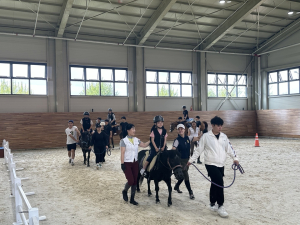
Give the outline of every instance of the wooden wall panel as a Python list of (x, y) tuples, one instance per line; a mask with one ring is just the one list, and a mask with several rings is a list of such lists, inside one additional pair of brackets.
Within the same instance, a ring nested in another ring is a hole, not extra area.
[(257, 111), (257, 123), (259, 136), (279, 137), (292, 138), (300, 138), (300, 130), (299, 126), (300, 122), (300, 109), (287, 109), (283, 110), (263, 110)]
[[(79, 122), (82, 117), (82, 113), (13, 113), (8, 114), (4, 113), (0, 115), (0, 119), (2, 122), (0, 133), (1, 140), (5, 139), (10, 142), (11, 149), (35, 149), (60, 147), (65, 146), (66, 140), (66, 135), (64, 131), (67, 127), (67, 123), (70, 119), (74, 120), (74, 124), (80, 128), (80, 124)], [(211, 118), (217, 115), (224, 119), (225, 122), (223, 130), (229, 137), (233, 137), (254, 136), (256, 131), (256, 111), (211, 111), (207, 112), (197, 111), (189, 112), (190, 117), (200, 116), (202, 120), (209, 122)], [(136, 128), (136, 136), (143, 141), (149, 140), (150, 130), (153, 124), (153, 117), (156, 115), (162, 115), (165, 119), (165, 123), (164, 125), (167, 130), (169, 135), (168, 140), (174, 140), (177, 135), (175, 130), (173, 133), (169, 133), (170, 123), (176, 121), (179, 116), (182, 116), (182, 112), (167, 111), (169, 112), (116, 112), (117, 121), (119, 122), (122, 116), (126, 116), (128, 122), (135, 124)], [(93, 112), (90, 117), (95, 122), (96, 117), (106, 118), (106, 112)], [(115, 143), (119, 143), (119, 138), (115, 136)]]

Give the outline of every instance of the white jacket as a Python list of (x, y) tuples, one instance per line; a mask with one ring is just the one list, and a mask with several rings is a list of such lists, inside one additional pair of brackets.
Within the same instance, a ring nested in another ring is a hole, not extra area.
[(226, 159), (226, 153), (234, 160), (238, 160), (237, 156), (231, 145), (228, 138), (225, 134), (221, 132), (218, 140), (214, 134), (213, 134), (211, 130), (205, 134), (204, 133), (199, 142), (199, 146), (195, 149), (193, 154), (189, 161), (191, 163), (197, 160), (197, 159), (201, 154), (204, 150), (204, 161), (206, 165), (213, 165), (219, 167), (224, 167)]

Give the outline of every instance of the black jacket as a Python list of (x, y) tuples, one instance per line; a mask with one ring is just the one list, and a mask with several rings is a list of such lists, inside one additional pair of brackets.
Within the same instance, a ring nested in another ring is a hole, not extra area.
[[(163, 126), (162, 128), (162, 134), (160, 135), (157, 129), (158, 128), (151, 129), (151, 133), (153, 130), (154, 134), (154, 141), (156, 145), (157, 148), (162, 148), (164, 144), (165, 138), (167, 132), (165, 128)], [(154, 147), (150, 139), (150, 145), (151, 149), (154, 149)], [(168, 146), (165, 146), (165, 150), (166, 148)]]

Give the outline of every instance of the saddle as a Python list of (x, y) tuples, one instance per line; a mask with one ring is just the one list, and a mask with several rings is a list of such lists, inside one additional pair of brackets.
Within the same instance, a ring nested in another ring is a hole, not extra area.
[[(148, 166), (146, 170), (148, 172), (150, 172), (154, 167), (156, 163), (158, 154), (153, 158), (153, 159), (149, 165)], [(149, 157), (150, 151), (147, 151), (142, 161), (144, 166), (144, 164), (145, 164), (148, 157)]]

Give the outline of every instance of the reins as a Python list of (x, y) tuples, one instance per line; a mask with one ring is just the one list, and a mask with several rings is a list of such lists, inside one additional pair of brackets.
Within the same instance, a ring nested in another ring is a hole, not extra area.
[(221, 186), (213, 182), (202, 173), (194, 163), (190, 164), (193, 165), (200, 174), (207, 180), (213, 184), (219, 187), (225, 189), (223, 188), (228, 188), (233, 185), (234, 182), (236, 177), (236, 171), (239, 170), (241, 174), (244, 174), (244, 170), (240, 164), (238, 165), (234, 164), (233, 163), (231, 168), (234, 170), (234, 176), (233, 180), (231, 184), (227, 186)]

